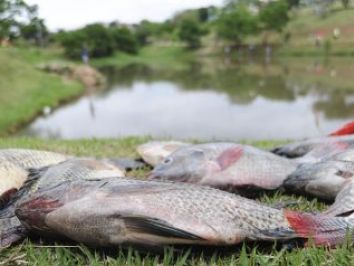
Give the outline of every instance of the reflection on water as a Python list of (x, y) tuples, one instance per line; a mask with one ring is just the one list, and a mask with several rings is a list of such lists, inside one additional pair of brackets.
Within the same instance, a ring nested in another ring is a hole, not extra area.
[(197, 139), (206, 140), (275, 139), (297, 139), (322, 135), (334, 129), (348, 120), (354, 119), (354, 64), (347, 60), (333, 60), (324, 64), (303, 59), (298, 59), (269, 65), (250, 63), (227, 66), (210, 61), (188, 65), (184, 68), (158, 69), (143, 65), (132, 65), (119, 69), (108, 67), (101, 69), (107, 76), (110, 85), (104, 90), (82, 98), (76, 102), (62, 107), (49, 116), (39, 118), (26, 129), (24, 134), (44, 137), (73, 138), (139, 136), (149, 135), (156, 138)]

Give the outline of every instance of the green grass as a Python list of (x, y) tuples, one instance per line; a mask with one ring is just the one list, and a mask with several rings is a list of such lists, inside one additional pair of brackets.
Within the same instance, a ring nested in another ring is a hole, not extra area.
[(37, 64), (50, 61), (59, 58), (59, 54), (50, 50), (42, 50), (31, 48), (0, 48), (0, 120), (0, 136), (6, 133), (13, 132), (20, 126), (26, 123), (35, 117), (46, 106), (53, 108), (57, 107), (61, 103), (78, 96), (82, 94), (84, 90), (83, 86), (76, 82), (68, 80), (53, 74), (48, 74), (36, 69)]
[[(122, 249), (118, 247), (107, 249), (96, 249), (72, 243), (58, 241), (31, 239), (7, 249), (0, 250), (0, 265), (37, 265), (41, 266), (52, 265), (354, 265), (354, 249), (350, 245), (344, 244), (334, 249), (308, 247), (304, 248), (296, 247), (290, 250), (283, 248), (280, 244), (250, 243), (224, 248), (213, 248), (209, 247), (203, 248), (176, 248), (166, 247), (162, 252), (140, 252), (135, 248)], [(72, 141), (56, 140), (50, 141), (26, 138), (5, 138), (0, 140), (0, 148), (16, 147), (42, 149), (78, 155), (111, 156), (123, 156), (136, 157), (135, 147), (139, 144), (145, 142), (149, 138), (132, 138), (104, 140), (84, 140)], [(257, 200), (269, 204), (281, 201), (297, 200), (298, 204), (292, 206), (293, 209), (311, 211), (321, 210), (327, 206), (315, 200), (308, 200), (302, 197), (288, 196), (278, 192), (272, 195), (261, 195)], [(263, 141), (248, 143), (264, 148), (269, 148), (280, 143)], [(146, 174), (146, 170), (139, 174)]]
[[(284, 31), (291, 33), (290, 42), (283, 47), (280, 52), (281, 55), (304, 56), (315, 56), (324, 55), (325, 53), (324, 43), (328, 41), (330, 45), (329, 54), (337, 56), (354, 56), (354, 46), (353, 48), (354, 40), (354, 9), (348, 9), (346, 10), (335, 6), (329, 14), (325, 17), (315, 16), (312, 10), (305, 9), (294, 13), (291, 20)], [(321, 47), (315, 47), (315, 43), (313, 34), (321, 34), (323, 38)], [(339, 28), (341, 33), (338, 39), (333, 38), (333, 31), (335, 28)], [(278, 36), (278, 41), (280, 40), (280, 36)]]
[(188, 50), (182, 46), (166, 46), (150, 45), (142, 48), (137, 55), (132, 55), (120, 52), (116, 52), (114, 56), (106, 58), (94, 59), (91, 61), (93, 65), (98, 67), (103, 66), (111, 65), (116, 66), (122, 66), (130, 64), (147, 64), (151, 67), (157, 67), (161, 68), (173, 66), (176, 69), (185, 67), (186, 63), (189, 63), (195, 59), (196, 55), (193, 51)]

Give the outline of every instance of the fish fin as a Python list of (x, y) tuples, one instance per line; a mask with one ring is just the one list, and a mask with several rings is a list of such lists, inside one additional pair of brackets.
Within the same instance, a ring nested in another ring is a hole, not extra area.
[(339, 217), (333, 217), (322, 215), (315, 215), (295, 212), (295, 211), (286, 210), (284, 213), (287, 220), (291, 228), (296, 232), (297, 236), (303, 238), (307, 239), (311, 239), (313, 243), (317, 246), (334, 246), (343, 243), (348, 233), (348, 229), (353, 227), (354, 224), (352, 219), (350, 220), (345, 218)]
[(131, 230), (140, 233), (145, 233), (168, 238), (175, 238), (191, 240), (203, 240), (203, 238), (191, 233), (181, 229), (176, 228), (161, 220), (152, 218), (144, 217), (132, 217), (121, 217), (124, 219), (126, 226)]
[(354, 134), (354, 121), (350, 122), (346, 124), (337, 130), (329, 134), (329, 136), (338, 136), (349, 135)]
[(227, 149), (221, 153), (217, 159), (217, 161), (220, 167), (221, 171), (225, 170), (226, 169), (234, 163), (239, 160), (243, 153), (243, 148), (240, 146), (237, 146)]
[(123, 158), (106, 158), (108, 159), (104, 159), (104, 161), (113, 165), (119, 168), (119, 169), (123, 169), (127, 171), (138, 170), (136, 169), (141, 169), (148, 166), (146, 163), (141, 160), (137, 159)]

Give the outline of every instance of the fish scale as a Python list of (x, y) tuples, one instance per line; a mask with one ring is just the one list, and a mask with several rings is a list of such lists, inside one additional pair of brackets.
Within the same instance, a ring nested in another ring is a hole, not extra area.
[(52, 152), (44, 151), (33, 150), (19, 149), (5, 149), (0, 151), (0, 161), (8, 161), (13, 163), (25, 169), (30, 168), (36, 167), (41, 167), (61, 162), (71, 157), (61, 154)]

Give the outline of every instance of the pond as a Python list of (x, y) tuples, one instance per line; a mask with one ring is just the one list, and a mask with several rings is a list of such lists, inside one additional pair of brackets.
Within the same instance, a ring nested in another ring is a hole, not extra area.
[(107, 66), (101, 69), (108, 81), (106, 88), (85, 95), (77, 101), (61, 107), (46, 116), (39, 117), (20, 134), (39, 137), (68, 139), (85, 138), (112, 138), (130, 136), (150, 136), (154, 138), (160, 138), (237, 141), (242, 140), (299, 139), (324, 135), (348, 121), (354, 119), (354, 61), (346, 59), (333, 59), (327, 60), (298, 58), (300, 59), (285, 59), (269, 63), (248, 61), (235, 63), (207, 60), (169, 68), (135, 64), (119, 68)]

